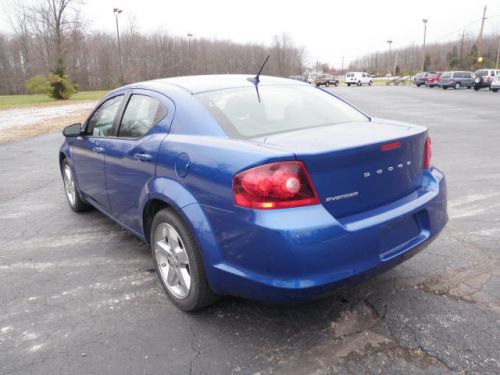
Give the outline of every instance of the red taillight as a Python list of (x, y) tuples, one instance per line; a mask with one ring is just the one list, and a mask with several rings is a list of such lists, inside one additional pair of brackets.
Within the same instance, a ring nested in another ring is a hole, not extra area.
[(422, 168), (427, 169), (429, 169), (431, 165), (432, 149), (432, 145), (430, 137), (427, 137), (425, 142), (424, 151), (424, 156)]
[(244, 171), (235, 175), (233, 181), (233, 187), (234, 201), (235, 205), (250, 208), (263, 209), (286, 208), (319, 204), (319, 200), (303, 163), (299, 161), (288, 161), (267, 164)]

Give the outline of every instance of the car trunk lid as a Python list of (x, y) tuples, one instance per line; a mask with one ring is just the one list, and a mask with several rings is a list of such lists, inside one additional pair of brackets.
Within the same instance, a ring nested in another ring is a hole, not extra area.
[(341, 217), (372, 209), (403, 197), (415, 190), (421, 185), (423, 176), (422, 166), (427, 129), (423, 127), (377, 119), (370, 122), (348, 123), (277, 134), (266, 137), (260, 140), (263, 144), (287, 150), (294, 153), (297, 159), (304, 162), (322, 204), (334, 217)]

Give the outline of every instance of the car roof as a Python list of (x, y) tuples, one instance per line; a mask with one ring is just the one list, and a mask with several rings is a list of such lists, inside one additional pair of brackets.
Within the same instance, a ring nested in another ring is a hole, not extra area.
[[(155, 86), (157, 88), (162, 85), (174, 85), (182, 88), (193, 94), (203, 92), (242, 87), (254, 87), (254, 83), (250, 81), (255, 75), (253, 74), (216, 74), (212, 75), (201, 75), (176, 77), (160, 79), (139, 83), (141, 87)], [(259, 76), (260, 80), (259, 85), (296, 85), (309, 86), (309, 84), (299, 81), (287, 78), (274, 77), (270, 76)]]

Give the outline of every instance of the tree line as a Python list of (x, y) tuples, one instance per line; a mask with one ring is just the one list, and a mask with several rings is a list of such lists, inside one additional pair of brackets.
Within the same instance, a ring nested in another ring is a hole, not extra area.
[[(269, 53), (271, 58), (263, 74), (286, 76), (301, 74), (304, 69), (304, 49), (295, 45), (288, 34), (275, 35), (269, 45), (253, 43), (238, 43), (228, 40), (220, 40), (205, 38), (190, 38), (173, 35), (160, 31), (145, 34), (138, 31), (137, 20), (132, 18), (120, 28), (121, 63), (116, 34), (89, 30), (81, 19), (82, 4), (75, 0), (43, 0), (34, 6), (17, 5), (10, 18), (11, 30), (6, 33), (0, 33), (0, 94), (21, 94), (27, 92), (26, 82), (30, 77), (52, 73), (52, 77), (65, 77), (80, 90), (97, 90), (113, 88), (125, 83), (175, 76), (197, 74), (238, 73), (252, 73), (257, 71)], [(123, 82), (119, 63), (123, 68)]]
[(411, 75), (422, 70), (423, 64), (423, 59), (425, 59), (424, 71), (467, 70), (475, 70), (481, 68), (496, 68), (500, 35), (491, 34), (484, 37), (482, 52), (483, 62), (478, 63), (477, 59), (478, 55), (478, 40), (469, 38), (460, 38), (459, 40), (440, 43), (434, 43), (426, 45), (424, 58), (422, 46), (413, 44), (403, 48), (370, 53), (353, 60), (349, 65), (348, 69), (358, 71), (366, 71), (372, 74), (379, 75), (386, 75), (389, 71), (392, 75), (396, 70), (396, 75)]

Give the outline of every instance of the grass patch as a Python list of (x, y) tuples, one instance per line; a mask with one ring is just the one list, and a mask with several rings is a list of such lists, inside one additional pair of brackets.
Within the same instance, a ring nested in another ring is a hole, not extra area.
[(12, 95), (0, 96), (0, 109), (9, 109), (32, 106), (50, 104), (61, 104), (89, 100), (98, 100), (105, 96), (109, 91), (86, 91), (77, 93), (68, 100), (56, 100), (45, 95)]

